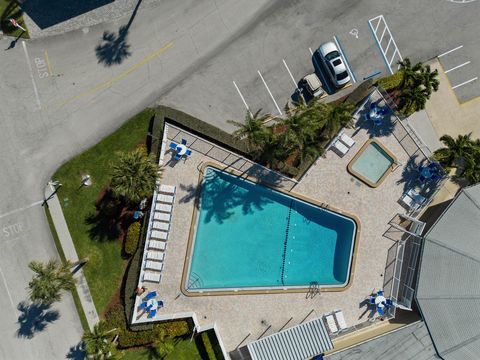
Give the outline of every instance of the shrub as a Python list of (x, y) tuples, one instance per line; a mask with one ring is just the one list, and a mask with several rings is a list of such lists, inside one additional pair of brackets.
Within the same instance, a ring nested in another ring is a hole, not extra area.
[(129, 255), (129, 256), (133, 255), (136, 251), (138, 246), (139, 239), (141, 226), (140, 222), (134, 222), (129, 226), (125, 242), (125, 253)]
[(209, 360), (215, 360), (216, 358), (214, 350), (209, 338), (207, 332), (202, 332), (201, 336)]
[(398, 71), (392, 75), (378, 79), (377, 84), (384, 88), (386, 90), (391, 90), (396, 88), (400, 86), (403, 80), (403, 73), (402, 71)]
[(167, 336), (174, 338), (179, 337), (183, 337), (190, 334), (191, 330), (189, 322), (186, 320), (177, 320), (175, 321), (160, 323), (156, 324), (154, 328), (160, 329), (160, 328), (165, 330)]
[(357, 88), (353, 90), (351, 94), (350, 93), (346, 99), (347, 102), (357, 105), (364, 99), (372, 92), (373, 79), (370, 78), (361, 83)]

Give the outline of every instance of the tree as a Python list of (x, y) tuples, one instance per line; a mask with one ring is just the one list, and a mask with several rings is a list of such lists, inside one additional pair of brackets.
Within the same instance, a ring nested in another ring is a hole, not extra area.
[(440, 139), (446, 147), (437, 150), (434, 152), (434, 156), (441, 164), (447, 168), (458, 167), (459, 163), (472, 155), (475, 147), (473, 142), (470, 140), (471, 134), (465, 135), (460, 135), (455, 139), (449, 135), (443, 135)]
[(326, 135), (330, 138), (337, 134), (341, 128), (346, 127), (353, 127), (353, 116), (352, 114), (355, 107), (352, 103), (344, 102), (336, 105), (330, 103), (326, 104), (327, 108), (326, 123), (325, 121), (324, 131)]
[(438, 90), (439, 86), (439, 80), (437, 79), (438, 75), (438, 70), (436, 69), (432, 72), (430, 67), (431, 66), (427, 65), (422, 67), (420, 72), (421, 82), (425, 87), (425, 88), (429, 98), (431, 96), (432, 90), (436, 92)]
[(29, 294), (31, 302), (39, 302), (45, 305), (49, 305), (55, 301), (61, 300), (61, 290), (72, 290), (75, 286), (75, 279), (74, 279), (70, 269), (72, 265), (70, 263), (64, 264), (60, 263), (58, 260), (52, 259), (45, 263), (35, 261), (29, 262), (29, 267), (35, 274), (31, 281), (29, 283), (30, 294)]
[(418, 110), (424, 109), (429, 96), (427, 91), (425, 87), (421, 86), (414, 86), (416, 87), (404, 88), (400, 96), (402, 107), (402, 112), (407, 115), (411, 114)]
[(148, 197), (152, 193), (158, 179), (161, 174), (161, 169), (152, 157), (146, 156), (144, 152), (140, 148), (127, 153), (120, 153), (118, 159), (117, 163), (113, 165), (112, 177), (110, 186), (115, 196), (123, 198), (132, 203), (136, 203), (140, 202), (142, 198)]
[(251, 114), (248, 110), (245, 118), (245, 122), (241, 123), (233, 120), (228, 120), (227, 122), (232, 124), (238, 128), (233, 134), (235, 138), (246, 141), (247, 150), (254, 158), (258, 158), (267, 144), (272, 140), (272, 136), (271, 129), (269, 129), (263, 124), (270, 115), (264, 115), (260, 117), (259, 116), (261, 109), (254, 114)]
[(421, 82), (421, 74), (420, 72), (422, 68), (422, 64), (418, 63), (412, 66), (409, 58), (405, 58), (404, 60), (399, 62), (400, 69), (403, 73), (403, 80), (401, 84), (402, 89), (408, 88), (414, 86), (420, 82)]
[(169, 337), (165, 337), (167, 338), (164, 338), (159, 341), (155, 342), (155, 349), (160, 359), (163, 359), (173, 351), (175, 347), (175, 343), (173, 339)]
[(119, 359), (123, 357), (123, 353), (117, 351), (116, 344), (110, 340), (110, 337), (118, 330), (114, 329), (107, 330), (105, 321), (101, 321), (95, 325), (93, 331), (89, 331), (85, 332), (82, 338), (85, 347), (86, 357), (87, 359), (100, 360), (107, 359), (114, 360)]
[(480, 151), (476, 149), (476, 153), (472, 156), (467, 157), (466, 160), (465, 165), (465, 169), (462, 175), (464, 177), (472, 184), (475, 184), (480, 182)]

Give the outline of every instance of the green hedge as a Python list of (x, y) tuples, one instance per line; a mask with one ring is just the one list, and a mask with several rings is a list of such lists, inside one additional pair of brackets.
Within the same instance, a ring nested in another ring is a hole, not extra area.
[(381, 86), (386, 90), (391, 90), (396, 88), (400, 86), (403, 80), (403, 73), (402, 71), (398, 71), (392, 75), (378, 79), (377, 84)]
[(359, 105), (367, 96), (369, 96), (373, 89), (372, 90), (373, 83), (373, 79), (371, 78), (364, 81), (356, 88), (351, 92), (345, 100), (355, 105)]
[(186, 319), (181, 319), (152, 324), (150, 324), (150, 330), (134, 331), (129, 328), (126, 321), (125, 312), (122, 304), (116, 304), (106, 313), (105, 318), (108, 328), (117, 328), (119, 336), (118, 343), (120, 348), (126, 348), (150, 345), (151, 344), (160, 337), (160, 333), (166, 333), (168, 337), (175, 338), (181, 338), (189, 336), (192, 331), (191, 323)]
[(204, 357), (205, 357), (209, 360), (224, 360), (223, 352), (222, 351), (217, 338), (214, 330), (210, 329), (201, 333), (201, 342), (199, 342), (197, 337), (197, 344), (200, 350), (204, 353)]
[(187, 130), (223, 147), (236, 152), (244, 156), (247, 156), (247, 148), (245, 142), (238, 140), (228, 133), (214, 126), (181, 111), (171, 108), (163, 106), (156, 107), (156, 112), (154, 130), (163, 129), (165, 119), (169, 122)]
[(201, 335), (204, 346), (209, 360), (216, 360), (216, 356), (211, 343), (208, 335), (207, 332), (203, 332)]
[(128, 230), (125, 242), (125, 253), (130, 256), (134, 254), (137, 251), (139, 239), (140, 234), (141, 226), (140, 222), (133, 222), (128, 228)]

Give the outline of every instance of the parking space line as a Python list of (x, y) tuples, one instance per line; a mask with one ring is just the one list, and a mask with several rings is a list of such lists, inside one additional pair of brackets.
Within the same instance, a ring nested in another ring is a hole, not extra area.
[(371, 19), (371, 21), (376, 20), (374, 19), (379, 19), (379, 20), (376, 27), (374, 31), (375, 31), (376, 34), (376, 30), (377, 32), (379, 25), (380, 27), (381, 20), (381, 16), (377, 16), (376, 18)]
[(348, 60), (345, 54), (341, 45), (336, 36), (333, 36), (334, 40), (340, 52), (345, 64), (348, 71), (353, 82), (356, 83), (357, 81), (355, 76), (353, 72), (350, 67)]
[(287, 65), (285, 60), (283, 59), (282, 58), (283, 63), (287, 70), (291, 78), (293, 83), (294, 83), (294, 85), (299, 92), (301, 90), (299, 89), (297, 84), (289, 68)]
[(450, 69), (445, 71), (445, 73), (448, 73), (452, 71), (462, 67), (471, 63), (471, 61), (468, 61), (464, 63), (454, 67)]
[(30, 75), (34, 91), (36, 99), (37, 104), (39, 109), (41, 109), (41, 104), (40, 100), (39, 95), (36, 84), (34, 79), (33, 72), (30, 60), (25, 41), (22, 41), (22, 44), (27, 62), (28, 67), (30, 72)]
[(382, 36), (380, 38), (379, 43), (382, 43), (383, 38), (387, 29), (387, 28), (385, 25), (383, 32), (382, 31)]
[(450, 53), (462, 48), (464, 46), (462, 45), (459, 46), (455, 48), (445, 52), (437, 56), (439, 58), (444, 56)]
[(479, 77), (475, 77), (462, 83), (454, 86), (453, 85), (452, 89), (455, 89), (462, 86), (477, 80), (478, 78)]
[(258, 73), (268, 92), (276, 107), (280, 115), (283, 115), (282, 112), (279, 107), (268, 86), (259, 70), (257, 70)]
[(253, 117), (253, 115), (248, 105), (245, 100), (245, 99), (239, 89), (236, 83), (235, 82), (234, 80), (233, 83), (244, 104), (246, 108), (250, 115), (251, 116)]

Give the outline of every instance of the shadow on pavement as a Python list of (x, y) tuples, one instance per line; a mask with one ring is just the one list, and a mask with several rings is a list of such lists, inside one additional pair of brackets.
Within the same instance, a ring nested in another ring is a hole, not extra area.
[(21, 313), (18, 320), (20, 327), (17, 331), (17, 336), (30, 339), (34, 337), (35, 334), (44, 330), (50, 322), (51, 324), (59, 318), (59, 312), (55, 310), (50, 310), (50, 306), (41, 304), (34, 303), (30, 304), (25, 301), (23, 301), (18, 304), (17, 308)]
[(82, 342), (81, 342), (76, 345), (72, 346), (69, 350), (69, 351), (66, 355), (66, 359), (79, 360), (84, 360), (85, 358), (85, 353), (83, 349), (82, 348)]
[(114, 1), (114, 0), (44, 0), (20, 0), (20, 5), (23, 11), (42, 29), (44, 29), (65, 21), (95, 9), (110, 3)]
[(123, 60), (131, 56), (131, 52), (129, 50), (130, 46), (127, 41), (129, 29), (132, 24), (142, 0), (138, 0), (134, 10), (127, 24), (128, 25), (122, 25), (119, 29), (118, 34), (108, 31), (104, 31), (100, 44), (95, 49), (96, 55), (99, 63), (109, 66), (121, 64)]

